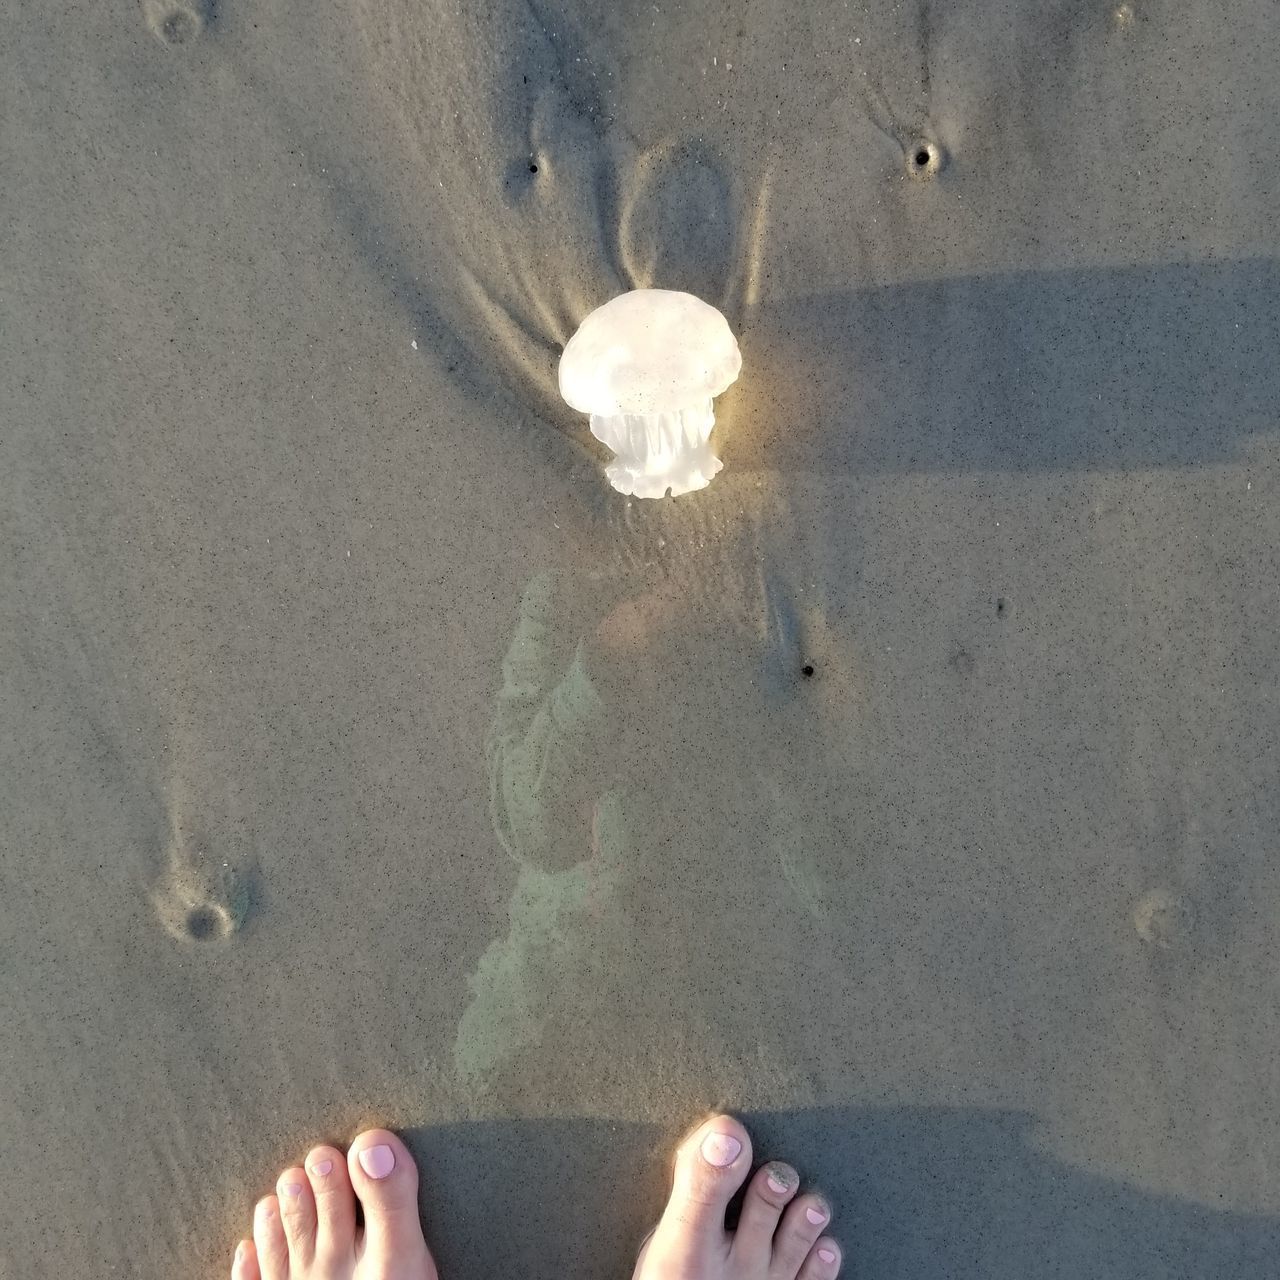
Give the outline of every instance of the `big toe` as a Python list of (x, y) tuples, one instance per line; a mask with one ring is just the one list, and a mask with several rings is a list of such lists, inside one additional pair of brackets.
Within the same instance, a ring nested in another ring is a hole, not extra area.
[(436, 1280), (436, 1271), (424, 1239), (418, 1207), (418, 1172), (412, 1157), (401, 1140), (388, 1130), (376, 1129), (361, 1133), (351, 1145), (347, 1162), (351, 1183), (364, 1211), (364, 1233), (358, 1249), (362, 1270), (375, 1277), (394, 1277), (398, 1280)]
[(701, 1123), (680, 1146), (676, 1157), (672, 1193), (657, 1228), (644, 1251), (636, 1275), (698, 1273), (728, 1256), (730, 1240), (725, 1228), (725, 1213), (730, 1200), (742, 1185), (751, 1167), (751, 1142), (745, 1128), (731, 1116), (717, 1115)]

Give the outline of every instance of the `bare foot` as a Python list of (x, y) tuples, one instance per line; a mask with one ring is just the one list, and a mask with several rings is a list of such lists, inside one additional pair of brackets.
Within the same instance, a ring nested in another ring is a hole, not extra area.
[(750, 1139), (743, 1126), (730, 1116), (718, 1115), (701, 1124), (682, 1144), (676, 1156), (673, 1191), (660, 1222), (641, 1250), (632, 1280), (833, 1280), (841, 1265), (841, 1250), (834, 1240), (821, 1234), (832, 1213), (823, 1197), (810, 1193), (798, 1196), (799, 1176), (790, 1166), (776, 1161), (764, 1165), (750, 1179), (736, 1232), (726, 1231), (725, 1212), (729, 1201), (749, 1175), (752, 1159)]
[[(276, 1193), (259, 1200), (254, 1213), (253, 1238), (239, 1244), (232, 1267), (232, 1280), (438, 1280), (436, 1267), (423, 1237), (418, 1209), (418, 1171), (407, 1149), (396, 1135), (381, 1129), (360, 1133), (345, 1156), (335, 1148), (320, 1145), (308, 1154), (304, 1167), (287, 1168), (278, 1178)], [(363, 1211), (363, 1229), (356, 1227), (356, 1199)]]

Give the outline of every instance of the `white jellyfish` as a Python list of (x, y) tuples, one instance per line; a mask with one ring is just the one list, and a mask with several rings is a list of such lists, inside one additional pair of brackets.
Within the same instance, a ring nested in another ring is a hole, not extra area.
[(704, 488), (724, 466), (707, 443), (715, 420), (711, 401), (737, 379), (742, 364), (739, 349), (726, 320), (716, 308), (685, 292), (642, 288), (620, 295), (588, 314), (566, 346), (559, 365), (559, 388), (567, 404), (590, 415), (590, 431), (617, 454), (605, 470), (611, 485), (621, 493), (647, 498), (675, 496)]

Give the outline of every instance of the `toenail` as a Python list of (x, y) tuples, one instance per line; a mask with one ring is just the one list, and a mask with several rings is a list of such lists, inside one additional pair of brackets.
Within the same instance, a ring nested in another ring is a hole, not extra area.
[(772, 1191), (778, 1194), (784, 1194), (788, 1189), (789, 1185), (787, 1181), (774, 1171), (770, 1171), (767, 1177), (767, 1184)]
[(825, 1263), (829, 1264), (835, 1261), (836, 1255), (834, 1251), (824, 1248), (820, 1248), (817, 1252), (819, 1258)]
[(312, 1167), (312, 1172), (320, 1177), (327, 1176), (331, 1171), (333, 1167), (333, 1160), (326, 1159), (316, 1163)]
[(811, 1206), (806, 1209), (806, 1217), (811, 1224), (817, 1225), (826, 1221), (827, 1215), (824, 1211), (815, 1207)]
[(378, 1145), (359, 1151), (358, 1156), (359, 1163), (367, 1175), (375, 1180), (384, 1178), (391, 1173), (395, 1165), (394, 1153), (390, 1147), (385, 1145)]
[(234, 1256), (234, 1260), (237, 1264), (243, 1260), (244, 1254), (244, 1244), (241, 1243), (237, 1245)]
[(742, 1144), (734, 1136), (710, 1132), (704, 1139), (700, 1149), (705, 1160), (714, 1167), (723, 1168), (731, 1164), (742, 1150)]
[(302, 1191), (302, 1186), (298, 1183), (288, 1183), (282, 1185), (282, 1189), (285, 1194), (291, 1197), (296, 1197), (300, 1195)]

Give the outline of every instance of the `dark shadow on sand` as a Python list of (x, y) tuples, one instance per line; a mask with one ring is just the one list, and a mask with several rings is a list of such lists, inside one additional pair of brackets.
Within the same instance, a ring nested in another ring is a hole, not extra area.
[[(1006, 1111), (916, 1107), (845, 1107), (772, 1112), (744, 1116), (753, 1136), (757, 1161), (784, 1156), (798, 1167), (806, 1183), (821, 1188), (836, 1206), (834, 1232), (846, 1251), (845, 1275), (874, 1280), (1044, 1280), (1054, 1277), (1096, 1280), (1244, 1280), (1273, 1274), (1280, 1251), (1280, 1219), (1211, 1209), (1084, 1173), (1034, 1149), (1029, 1136), (1030, 1116)], [(405, 1136), (423, 1168), (424, 1217), (444, 1274), (458, 1280), (508, 1276), (618, 1280), (630, 1275), (637, 1245), (660, 1211), (667, 1189), (667, 1154), (675, 1135), (650, 1125), (582, 1119), (489, 1121), (412, 1129)]]
[(723, 441), (724, 459), (780, 471), (879, 473), (1090, 470), (1115, 470), (1224, 463), (1244, 457), (1251, 436), (1279, 429), (1280, 264), (1270, 258), (1243, 261), (1026, 272), (834, 293), (763, 307), (748, 335), (742, 384), (724, 398), (764, 395), (768, 408), (743, 410), (743, 440), (730, 424)]

